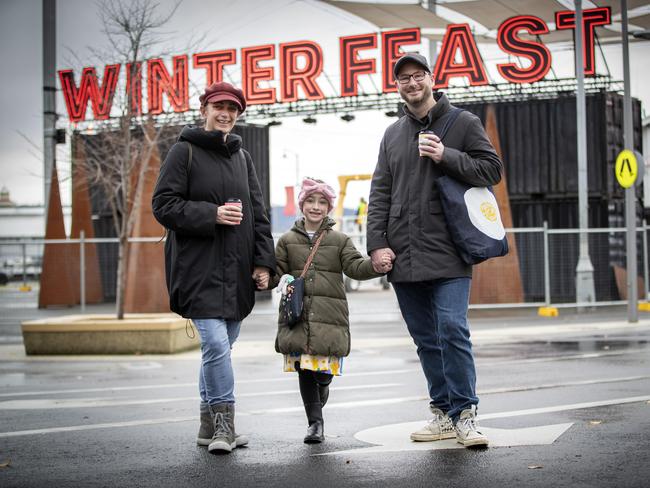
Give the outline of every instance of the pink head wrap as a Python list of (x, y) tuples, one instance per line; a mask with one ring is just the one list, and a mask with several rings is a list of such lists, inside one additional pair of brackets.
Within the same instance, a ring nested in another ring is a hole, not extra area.
[(336, 194), (333, 188), (329, 185), (323, 182), (319, 182), (309, 178), (305, 178), (302, 183), (301, 190), (298, 197), (298, 203), (301, 210), (306, 199), (311, 195), (317, 193), (321, 193), (328, 202), (328, 212), (332, 210)]

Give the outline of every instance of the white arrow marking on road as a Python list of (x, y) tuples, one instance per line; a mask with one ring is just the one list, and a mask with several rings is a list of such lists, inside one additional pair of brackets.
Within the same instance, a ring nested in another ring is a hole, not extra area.
[[(354, 437), (360, 441), (375, 444), (377, 444), (373, 447), (356, 449), (327, 453), (323, 455), (358, 454), (364, 454), (386, 452), (461, 449), (466, 448), (454, 439), (449, 439), (432, 442), (414, 442), (409, 439), (409, 433), (422, 428), (423, 422), (410, 422), (377, 427), (358, 432)], [(573, 422), (535, 427), (512, 429), (489, 428), (481, 425), (479, 430), (487, 436), (491, 447), (508, 447), (552, 444), (556, 440), (573, 425)]]

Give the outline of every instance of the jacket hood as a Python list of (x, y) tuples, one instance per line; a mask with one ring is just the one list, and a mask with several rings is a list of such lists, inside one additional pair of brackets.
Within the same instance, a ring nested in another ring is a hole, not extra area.
[[(429, 128), (435, 121), (449, 110), (451, 105), (447, 96), (442, 92), (434, 92), (434, 99), (436, 102), (432, 108), (427, 115), (426, 120), (426, 124)], [(407, 116), (421, 124), (423, 121), (410, 112), (406, 105), (404, 105), (404, 111)]]
[(178, 139), (180, 141), (187, 141), (208, 150), (215, 150), (229, 156), (235, 153), (241, 148), (242, 140), (239, 135), (230, 133), (224, 143), (224, 133), (218, 130), (212, 131), (206, 131), (204, 128), (192, 125), (188, 125), (183, 128)]
[[(303, 234), (307, 235), (307, 232), (305, 228), (305, 222), (304, 217), (295, 221), (295, 222), (291, 230)], [(335, 224), (336, 226), (336, 221), (328, 216), (323, 220), (320, 226), (318, 232), (319, 233), (325, 230), (330, 230)]]

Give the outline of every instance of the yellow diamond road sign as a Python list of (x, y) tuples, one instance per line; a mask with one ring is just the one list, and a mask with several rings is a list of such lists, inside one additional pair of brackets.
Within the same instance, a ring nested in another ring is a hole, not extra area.
[(615, 175), (620, 185), (624, 188), (629, 188), (634, 184), (638, 176), (638, 163), (637, 158), (634, 152), (626, 149), (620, 152), (616, 160), (615, 167)]

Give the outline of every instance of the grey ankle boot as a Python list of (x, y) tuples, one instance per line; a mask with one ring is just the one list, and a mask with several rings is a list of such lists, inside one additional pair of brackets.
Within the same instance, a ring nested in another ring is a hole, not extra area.
[[(197, 444), (201, 446), (207, 446), (212, 442), (212, 438), (214, 434), (214, 427), (209, 407), (207, 403), (201, 402), (200, 405), (200, 425), (199, 432), (197, 436)], [(236, 447), (241, 447), (247, 445), (249, 441), (247, 436), (244, 434), (239, 434), (235, 433), (235, 437)]]
[(230, 453), (236, 446), (234, 426), (234, 405), (229, 403), (220, 403), (222, 404), (210, 405), (209, 408), (213, 423), (214, 433), (212, 438), (208, 447), (208, 452), (223, 452)]

